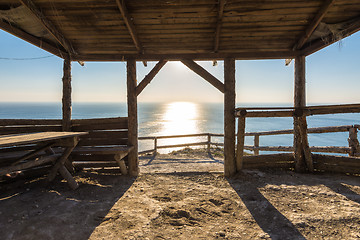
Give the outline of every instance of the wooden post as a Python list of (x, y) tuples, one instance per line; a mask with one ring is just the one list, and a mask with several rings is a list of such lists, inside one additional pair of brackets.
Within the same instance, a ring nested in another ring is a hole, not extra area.
[(349, 157), (350, 156), (355, 156), (359, 149), (359, 143), (357, 135), (357, 131), (358, 132), (356, 127), (353, 127), (349, 129), (349, 136), (348, 141), (350, 149)]
[(207, 135), (207, 150), (209, 154), (211, 150), (211, 135), (209, 132)]
[(238, 118), (238, 127), (237, 142), (236, 161), (237, 172), (238, 171), (240, 171), (242, 169), (243, 165), (243, 159), (244, 147), (245, 129), (245, 120), (246, 120), (245, 116), (242, 116)]
[(156, 136), (154, 139), (154, 149), (153, 156), (156, 156), (157, 154), (157, 141), (158, 143), (157, 139), (158, 140)]
[(313, 171), (313, 164), (311, 154), (309, 147), (307, 135), (307, 129), (306, 116), (302, 112), (302, 108), (306, 106), (305, 69), (305, 56), (297, 56), (295, 59), (295, 70), (294, 93), (294, 107), (298, 110), (299, 116), (294, 116), (294, 142), (295, 164), (295, 170), (298, 172), (302, 172), (306, 170), (306, 165), (310, 171)]
[(235, 90), (235, 59), (230, 58), (226, 58), (224, 62), (224, 78), (225, 84), (224, 105), (224, 173), (227, 178), (235, 174), (237, 170), (236, 168), (235, 151)]
[(257, 134), (255, 134), (254, 137), (254, 155), (259, 155), (259, 150), (256, 148), (259, 147), (259, 137), (261, 137)]
[(130, 145), (134, 147), (132, 151), (128, 155), (129, 174), (132, 176), (136, 176), (139, 174), (138, 159), (138, 130), (137, 107), (137, 101), (136, 88), (137, 84), (136, 77), (136, 62), (133, 58), (127, 61), (127, 94), (128, 116), (128, 140)]
[(62, 107), (62, 131), (70, 131), (71, 129), (71, 114), (72, 110), (71, 95), (72, 90), (71, 83), (71, 59), (68, 57), (64, 59), (63, 70), (63, 76), (62, 80), (63, 84), (63, 88)]

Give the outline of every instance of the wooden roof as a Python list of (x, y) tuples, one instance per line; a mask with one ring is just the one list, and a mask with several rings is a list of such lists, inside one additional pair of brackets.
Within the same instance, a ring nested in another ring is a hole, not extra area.
[(292, 58), (300, 54), (308, 55), (360, 29), (360, 0), (354, 0), (235, 0), (71, 0), (0, 0), (0, 28), (56, 55), (64, 58), (69, 52), (72, 60), (95, 61), (119, 61), (134, 58), (138, 60), (157, 60), (161, 59), (176, 60), (187, 58), (197, 60), (208, 60), (223, 59), (227, 57), (243, 59)]

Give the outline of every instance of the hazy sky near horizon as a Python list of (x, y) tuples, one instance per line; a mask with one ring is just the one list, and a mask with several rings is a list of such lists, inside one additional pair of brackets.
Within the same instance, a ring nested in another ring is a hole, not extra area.
[[(33, 60), (13, 60), (4, 58), (34, 58), (52, 55), (1, 30), (0, 31), (0, 79), (1, 83), (0, 94), (0, 102), (60, 102), (62, 94), (62, 59), (54, 56), (48, 58)], [(360, 103), (360, 97), (360, 32), (307, 57), (306, 73), (307, 79), (307, 103)], [(236, 91), (238, 103), (287, 103), (291, 104), (293, 99), (294, 65), (285, 66), (284, 60), (263, 60), (259, 61), (236, 61)], [(223, 102), (223, 94), (179, 62), (168, 62), (148, 86), (139, 96), (138, 102), (165, 102), (182, 101), (205, 102)], [(126, 102), (126, 64), (122, 62), (86, 62), (85, 67), (81, 67), (76, 61), (72, 63), (73, 102)], [(212, 62), (197, 62), (223, 82), (223, 62), (220, 61), (216, 67), (212, 67)], [(140, 61), (137, 65), (137, 78), (139, 83), (157, 62), (149, 62), (148, 67), (144, 67)]]

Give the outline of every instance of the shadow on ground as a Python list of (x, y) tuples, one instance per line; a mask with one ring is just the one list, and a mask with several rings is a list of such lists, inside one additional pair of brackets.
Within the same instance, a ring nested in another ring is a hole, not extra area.
[(1, 187), (0, 200), (0, 221), (2, 232), (2, 239), (88, 239), (95, 229), (99, 225), (106, 220), (106, 215), (113, 206), (126, 192), (132, 185), (136, 178), (125, 177), (115, 172), (104, 172), (100, 173), (90, 172), (83, 172), (76, 175), (76, 180), (80, 183), (80, 187), (74, 191), (70, 190), (66, 182), (61, 181), (58, 179), (50, 186), (45, 186), (45, 179), (39, 179), (28, 182), (16, 182), (0, 186)]

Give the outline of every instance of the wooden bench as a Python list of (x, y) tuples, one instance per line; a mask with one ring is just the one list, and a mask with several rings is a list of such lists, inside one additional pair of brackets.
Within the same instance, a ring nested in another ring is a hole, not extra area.
[(76, 168), (94, 168), (115, 167), (119, 167), (122, 174), (127, 174), (127, 170), (126, 157), (133, 147), (128, 145), (128, 117), (119, 117), (117, 118), (85, 119), (78, 119), (72, 120), (72, 131), (85, 131), (90, 134), (83, 136), (77, 147), (74, 150), (71, 155), (71, 161)]
[[(117, 118), (85, 119), (75, 119), (71, 121), (72, 127), (71, 131), (78, 132), (89, 132), (89, 134), (81, 137), (80, 141), (70, 156), (69, 159), (76, 168), (120, 167), (121, 173), (127, 174), (127, 166), (126, 162), (128, 153), (134, 148), (128, 145), (128, 117), (119, 117)], [(62, 121), (54, 119), (0, 119), (0, 135), (41, 132), (50, 131), (54, 132), (62, 130)], [(30, 144), (28, 145), (11, 148), (0, 148), (0, 166), (6, 166), (12, 163), (17, 156), (25, 154), (35, 147)], [(56, 153), (62, 150), (53, 148)], [(69, 168), (72, 166), (66, 166)]]

